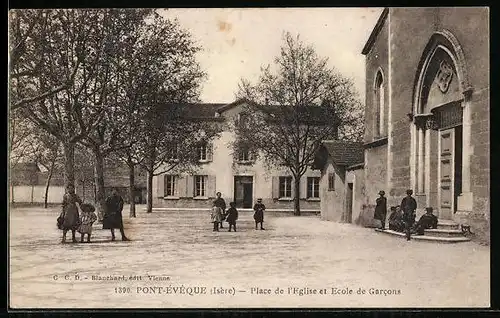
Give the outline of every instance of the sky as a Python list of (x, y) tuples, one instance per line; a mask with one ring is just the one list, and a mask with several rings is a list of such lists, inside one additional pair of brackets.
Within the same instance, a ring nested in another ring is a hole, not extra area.
[(249, 79), (254, 84), (260, 73), (260, 67), (272, 63), (273, 59), (279, 52), (284, 31), (288, 31), (295, 35), (300, 34), (300, 38), (307, 44), (312, 44), (320, 57), (328, 57), (329, 65), (345, 76), (352, 79), (362, 101), (364, 102), (365, 72), (365, 58), (361, 52), (383, 8), (225, 8), (221, 9), (213, 8), (195, 9), (170, 9), (160, 11), (165, 17), (178, 19), (182, 27), (190, 31), (197, 43), (203, 47), (203, 51), (198, 54), (198, 60), (208, 77), (204, 83), (200, 99), (207, 103), (229, 103), (233, 101), (241, 78)]

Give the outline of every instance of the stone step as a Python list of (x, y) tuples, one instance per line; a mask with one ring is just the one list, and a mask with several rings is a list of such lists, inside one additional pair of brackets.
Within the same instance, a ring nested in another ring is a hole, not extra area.
[[(429, 242), (444, 243), (453, 243), (466, 242), (470, 241), (470, 239), (466, 237), (462, 236), (463, 237), (442, 237), (423, 235), (412, 235), (411, 238), (412, 240)], [(404, 233), (397, 232), (392, 230), (384, 229), (386, 230), (379, 229), (375, 229), (375, 231), (387, 234), (389, 235), (398, 236), (405, 240), (406, 236)]]
[(425, 229), (424, 232), (426, 236), (445, 237), (464, 237), (463, 233), (461, 230), (457, 229), (441, 229), (437, 228), (439, 229)]
[(459, 224), (455, 223), (454, 221), (448, 220), (444, 220), (440, 219), (439, 221), (438, 219), (438, 229), (443, 229), (458, 230), (459, 228)]

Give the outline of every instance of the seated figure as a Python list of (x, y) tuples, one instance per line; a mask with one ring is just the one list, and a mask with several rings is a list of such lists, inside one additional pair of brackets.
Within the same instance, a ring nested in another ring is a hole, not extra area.
[(403, 232), (405, 228), (404, 218), (403, 217), (403, 213), (400, 208), (399, 206), (393, 206), (390, 208), (391, 212), (391, 213), (389, 217), (389, 229), (395, 231), (399, 232)]
[(414, 232), (419, 235), (424, 235), (425, 229), (437, 229), (438, 219), (434, 214), (433, 216), (433, 208), (431, 207), (427, 207), (426, 209), (426, 213), (423, 215), (421, 217), (414, 227)]

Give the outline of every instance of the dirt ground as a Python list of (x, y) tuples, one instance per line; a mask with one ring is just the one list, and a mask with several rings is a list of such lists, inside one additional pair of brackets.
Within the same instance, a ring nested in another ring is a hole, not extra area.
[(446, 244), (412, 241), (377, 233), (373, 229), (324, 221), (312, 216), (279, 216), (267, 213), (264, 225), (267, 230), (255, 230), (251, 213), (240, 213), (236, 232), (227, 233), (227, 222), (221, 232), (213, 232), (208, 212), (183, 211), (144, 213), (140, 207), (137, 218), (128, 218), (128, 212), (124, 213), (126, 233), (133, 241), (122, 242), (117, 231), (117, 242), (110, 241), (110, 231), (95, 223), (92, 243), (60, 244), (61, 232), (55, 227), (59, 208), (17, 208), (10, 211), (9, 231), (10, 245), (10, 307), (15, 308), (214, 308), (286, 307), (291, 308), (350, 307), (488, 307), (490, 296), (490, 248), (472, 242), (453, 244)]

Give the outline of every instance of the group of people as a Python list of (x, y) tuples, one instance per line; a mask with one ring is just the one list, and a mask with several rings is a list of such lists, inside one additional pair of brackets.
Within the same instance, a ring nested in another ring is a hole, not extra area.
[[(91, 238), (93, 225), (97, 218), (94, 206), (88, 203), (84, 203), (75, 192), (75, 187), (70, 183), (66, 188), (66, 192), (63, 197), (62, 207), (62, 211), (57, 220), (57, 225), (59, 229), (63, 231), (62, 243), (66, 243), (66, 235), (69, 230), (72, 234), (72, 242), (77, 243), (76, 232), (81, 234), (80, 242), (84, 242), (85, 234), (87, 238), (85, 242), (90, 242)], [(121, 233), (121, 237), (123, 241), (129, 241), (124, 232), (122, 213), (124, 201), (117, 191), (113, 190), (112, 194), (106, 200), (105, 208), (102, 221), (103, 229), (111, 229), (112, 242), (115, 240), (115, 236), (114, 229), (119, 229)]]
[[(222, 197), (221, 191), (216, 193), (216, 198), (213, 202), (211, 212), (211, 221), (213, 224), (213, 231), (219, 231), (219, 228), (223, 230), (223, 221), (228, 222), (229, 226), (228, 232), (231, 232), (232, 228), (236, 233), (236, 222), (238, 218), (238, 212), (235, 206), (235, 202), (230, 202), (230, 207), (226, 212), (226, 205), (225, 201)], [(263, 226), (265, 206), (262, 202), (262, 198), (259, 198), (253, 207), (254, 213), (253, 217), (255, 222), (255, 229), (257, 230), (260, 223), (260, 230), (265, 230)]]
[[(398, 232), (405, 232), (407, 240), (411, 240), (411, 234), (423, 235), (425, 230), (426, 229), (437, 228), (438, 218), (433, 213), (433, 207), (426, 207), (426, 213), (415, 223), (417, 205), (416, 200), (412, 197), (413, 192), (410, 188), (406, 192), (407, 195), (402, 200), (400, 205), (391, 207), (391, 213), (389, 217), (389, 229)], [(387, 201), (384, 191), (380, 191), (379, 196), (376, 201), (375, 213), (374, 218), (380, 221), (381, 225), (380, 228), (385, 230), (385, 226), (387, 211)]]

